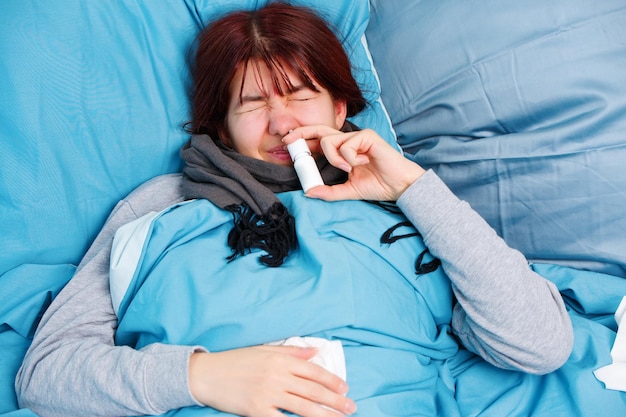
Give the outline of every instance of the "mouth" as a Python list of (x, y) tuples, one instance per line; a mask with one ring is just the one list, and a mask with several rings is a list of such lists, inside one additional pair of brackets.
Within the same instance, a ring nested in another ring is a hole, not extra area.
[(280, 145), (270, 149), (267, 152), (272, 158), (282, 162), (286, 161), (290, 163), (291, 163), (291, 158), (289, 153), (284, 145)]

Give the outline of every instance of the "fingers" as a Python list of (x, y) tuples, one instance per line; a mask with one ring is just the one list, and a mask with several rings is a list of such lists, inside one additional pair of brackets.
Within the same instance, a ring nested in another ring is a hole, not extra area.
[(302, 137), (307, 140), (307, 144), (313, 154), (319, 154), (323, 153), (320, 143), (320, 139), (332, 135), (342, 134), (342, 132), (325, 125), (313, 125), (296, 128), (290, 131), (290, 132), (282, 138), (283, 142), (287, 145)]
[(322, 138), (326, 136), (338, 134), (342, 134), (342, 132), (333, 128), (329, 126), (323, 125), (311, 125), (307, 126), (303, 126), (292, 130), (286, 135), (282, 139), (285, 144), (289, 144), (300, 138), (303, 138), (309, 140)]
[(271, 345), (262, 345), (258, 346), (255, 346), (254, 349), (264, 350), (267, 351), (281, 353), (290, 355), (301, 359), (308, 360), (312, 358), (317, 354), (318, 350), (314, 347), (301, 347), (293, 346)]
[(343, 379), (321, 367), (307, 361), (317, 354), (317, 349), (313, 347), (279, 346), (265, 345), (253, 347), (256, 349), (288, 355), (304, 361), (294, 362), (295, 365), (293, 373), (299, 377), (315, 382), (341, 395), (347, 394), (348, 389), (347, 385)]
[[(303, 363), (304, 366), (294, 369), (294, 375), (298, 378), (290, 391), (293, 395), (286, 398), (288, 402), (284, 408), (287, 410), (300, 410), (295, 414), (304, 415), (316, 415), (325, 416), (348, 415), (353, 414), (356, 410), (356, 405), (352, 400), (344, 396), (348, 390), (347, 384), (335, 375), (329, 372), (317, 365), (309, 363)], [(326, 408), (318, 408), (320, 404), (325, 406)], [(342, 414), (332, 412), (333, 409)]]
[(294, 385), (294, 389), (289, 396), (285, 396), (280, 408), (290, 411), (298, 415), (304, 416), (335, 417), (353, 414), (356, 410), (356, 406), (354, 402), (348, 398), (331, 392), (322, 388), (319, 384), (314, 383), (307, 380), (302, 380)]
[(362, 200), (358, 192), (348, 183), (329, 186), (326, 185), (314, 187), (308, 190), (305, 195), (310, 198), (320, 199), (326, 201), (358, 200)]
[(353, 414), (356, 410), (355, 402), (344, 395), (348, 392), (348, 386), (344, 380), (320, 366), (307, 361), (317, 354), (317, 349), (291, 346), (276, 346), (262, 345), (254, 348), (288, 355), (299, 360), (286, 364), (279, 360), (275, 367), (290, 369), (291, 379), (288, 390), (291, 395), (282, 397), (283, 401), (279, 406), (284, 409), (293, 412), (297, 415), (327, 417)]
[(370, 129), (352, 132), (341, 132), (327, 126), (317, 125), (296, 128), (283, 138), (284, 143), (290, 143), (301, 137), (308, 140), (310, 148), (321, 151), (332, 165), (349, 173), (349, 177), (347, 183), (330, 186), (319, 186), (308, 190), (306, 196), (331, 201), (355, 199), (367, 200), (394, 201), (426, 171), (414, 162), (404, 157), (402, 153), (392, 147), (374, 131)]
[(324, 125), (307, 126), (300, 127), (291, 131), (283, 137), (283, 143), (289, 144), (300, 138), (306, 139), (312, 153), (323, 153), (328, 161), (334, 166), (347, 172), (351, 171), (353, 166), (368, 163), (369, 159), (365, 154), (366, 150), (358, 150), (359, 146), (342, 146), (352, 138), (356, 137), (357, 139), (362, 136), (363, 131), (345, 133)]
[(324, 137), (320, 144), (326, 157), (329, 161), (333, 165), (341, 168), (350, 173), (354, 167), (361, 165), (365, 165), (371, 162), (370, 158), (373, 142), (367, 135), (365, 130), (360, 132), (352, 132), (340, 135), (331, 135)]
[(200, 402), (220, 410), (239, 415), (260, 416), (280, 416), (280, 409), (305, 417), (334, 417), (351, 414), (357, 409), (354, 402), (345, 396), (347, 385), (343, 380), (325, 369), (304, 359), (314, 353), (315, 349), (280, 346), (262, 346), (264, 347), (245, 348), (213, 353), (194, 353), (190, 359), (190, 388), (194, 397)]

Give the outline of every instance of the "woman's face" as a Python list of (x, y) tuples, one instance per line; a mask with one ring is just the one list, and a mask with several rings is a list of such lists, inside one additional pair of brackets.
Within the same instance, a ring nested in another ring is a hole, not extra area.
[[(301, 126), (321, 124), (340, 129), (346, 119), (346, 103), (342, 100), (335, 101), (327, 90), (314, 83), (319, 92), (307, 88), (293, 72), (286, 71), (293, 88), (289, 89), (285, 84), (283, 90), (287, 95), (281, 95), (276, 91), (268, 69), (263, 65), (257, 66), (250, 62), (245, 73), (239, 68), (230, 86), (230, 101), (226, 121), (226, 131), (220, 135), (222, 141), (239, 153), (250, 157), (281, 165), (292, 165), (291, 159), (281, 140), (289, 131)], [(244, 87), (241, 91), (242, 81)]]

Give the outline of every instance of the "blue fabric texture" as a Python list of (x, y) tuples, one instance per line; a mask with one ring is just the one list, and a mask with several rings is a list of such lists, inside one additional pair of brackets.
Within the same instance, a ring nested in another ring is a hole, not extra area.
[[(42, 265), (24, 264), (0, 276), (0, 328), (0, 416), (17, 409), (17, 400), (15, 395), (14, 384), (16, 373), (29, 346), (37, 324), (41, 316), (52, 300), (74, 273), (76, 267), (67, 264), (51, 265)], [(29, 410), (19, 410), (9, 416), (28, 416)], [(28, 282), (24, 283), (24, 277), (28, 277)]]
[[(115, 204), (138, 185), (155, 176), (181, 170), (179, 149), (188, 138), (181, 126), (188, 120), (188, 51), (198, 31), (216, 17), (232, 9), (253, 8), (266, 3), (262, 0), (211, 0), (86, 2), (81, 0), (60, 0), (49, 2), (2, 1), (0, 16), (0, 272), (0, 292), (7, 303), (0, 306), (1, 329), (15, 333), (28, 340), (42, 310), (68, 279)], [(324, 1), (296, 0), (297, 4), (312, 6), (326, 18), (343, 41), (354, 66), (354, 73), (371, 105), (352, 121), (360, 125), (376, 128), (389, 142), (397, 144), (387, 114), (380, 101), (378, 83), (363, 36), (369, 20), (368, 0), (330, 0)], [(18, 347), (0, 338), (0, 350), (15, 359), (0, 371), (0, 404), (14, 404), (13, 378), (27, 344)]]
[[(268, 268), (258, 262), (258, 250), (227, 264), (230, 249), (225, 243), (232, 224), (232, 216), (206, 200), (199, 200), (175, 207), (154, 221), (140, 264), (120, 307), (117, 343), (140, 347), (160, 340), (168, 343), (201, 344), (212, 352), (276, 341), (292, 336), (313, 336), (342, 341), (344, 345), (350, 395), (357, 400), (362, 415), (436, 415), (437, 403), (453, 403), (453, 387), (442, 383), (437, 374), (450, 374), (443, 362), (457, 351), (457, 344), (449, 332), (452, 299), (450, 283), (440, 268), (429, 274), (417, 276), (414, 262), (424, 246), (418, 237), (405, 238), (390, 244), (381, 244), (381, 236), (390, 228), (407, 219), (367, 202), (327, 203), (306, 198), (301, 191), (280, 194), (280, 198), (296, 219), (299, 247), (280, 268)], [(191, 408), (177, 413), (220, 414), (213, 410)], [(395, 231), (400, 234), (415, 232), (411, 226)]]
[[(626, 396), (621, 392), (606, 390), (591, 371), (611, 361), (610, 352), (616, 329), (597, 321), (612, 314), (622, 298), (613, 295), (626, 292), (626, 280), (618, 277), (547, 264), (532, 265), (537, 272), (553, 280), (566, 295), (575, 327), (575, 349), (566, 364), (556, 372), (540, 376), (498, 369), (459, 347), (450, 333), (452, 298), (450, 283), (441, 268), (424, 275), (415, 275), (414, 260), (425, 247), (417, 235), (384, 245), (379, 239), (387, 229), (407, 219), (370, 203), (349, 201), (332, 204), (305, 198), (300, 191), (281, 194), (280, 199), (296, 217), (299, 247), (280, 268), (269, 268), (258, 263), (258, 250), (228, 264), (225, 259), (231, 252), (225, 243), (233, 218), (204, 199), (176, 206), (154, 219), (146, 241), (142, 242), (142, 258), (121, 304), (117, 343), (140, 347), (158, 341), (204, 346), (212, 352), (270, 342), (293, 336), (316, 336), (343, 342), (350, 393), (363, 416), (465, 416), (474, 415), (593, 416), (598, 410), (610, 417), (626, 413)], [(227, 415), (211, 409), (194, 407), (168, 412), (168, 416)], [(415, 232), (412, 227), (396, 230), (397, 235)]]
[[(354, 123), (377, 130), (392, 143), (395, 135), (409, 156), (439, 174), (458, 196), (466, 200), (511, 244), (533, 260), (582, 268), (599, 273), (577, 273), (554, 266), (544, 271), (562, 290), (575, 322), (577, 343), (573, 357), (563, 369), (543, 379), (495, 370), (461, 351), (448, 361), (452, 376), (434, 391), (446, 392), (457, 379), (489, 385), (492, 404), (485, 409), (487, 398), (472, 391), (456, 393), (460, 409), (470, 414), (509, 415), (511, 408), (526, 416), (554, 405), (555, 415), (578, 415), (595, 405), (607, 416), (624, 414), (621, 396), (601, 390), (590, 374), (596, 365), (606, 365), (614, 331), (611, 323), (616, 297), (626, 293), (622, 285), (606, 274), (626, 277), (626, 178), (622, 165), (626, 158), (626, 10), (623, 0), (588, 1), (486, 0), (481, 2), (398, 0), (294, 0), (297, 4), (314, 5), (331, 23), (344, 41), (371, 106)], [(180, 127), (188, 120), (188, 76), (186, 53), (196, 33), (213, 18), (234, 8), (262, 5), (266, 0), (95, 1), (69, 0), (41, 1), (3, 0), (0, 15), (0, 290), (0, 414), (32, 415), (27, 409), (17, 411), (12, 381), (41, 312), (62, 288), (116, 202), (147, 179), (182, 168), (178, 150), (188, 137)], [(446, 401), (422, 397), (426, 408), (436, 405), (447, 416)], [(531, 394), (524, 398), (517, 386), (525, 386)], [(377, 69), (375, 74), (368, 58), (368, 46)], [(546, 400), (556, 392), (561, 405)]]
[[(179, 148), (188, 138), (182, 127), (189, 117), (187, 90), (189, 79), (186, 57), (196, 33), (211, 20), (232, 9), (257, 7), (266, 1), (178, 1), (155, 4), (139, 1), (85, 3), (79, 0), (63, 0), (32, 5), (17, 0), (3, 2), (0, 20), (0, 87), (2, 91), (0, 101), (0, 226), (3, 251), (0, 255), (0, 275), (22, 264), (77, 264), (115, 203), (142, 182), (157, 175), (180, 170)], [(357, 124), (378, 128), (389, 142), (396, 142), (386, 114), (378, 98), (379, 88), (362, 38), (369, 19), (368, 0), (315, 2), (300, 0), (295, 3), (313, 5), (336, 28), (354, 63), (354, 72), (372, 104), (354, 120)]]
[(498, 232), (508, 243), (532, 259), (588, 269), (626, 277), (626, 222), (626, 175), (623, 168), (626, 155), (626, 4), (621, 0), (609, 0), (598, 3), (581, 0), (538, 1), (490, 0), (480, 2), (397, 0), (371, 0), (372, 13), (367, 35), (371, 53), (380, 77), (383, 99), (392, 119), (400, 143), (409, 155), (426, 167), (433, 168), (459, 197), (468, 201)]

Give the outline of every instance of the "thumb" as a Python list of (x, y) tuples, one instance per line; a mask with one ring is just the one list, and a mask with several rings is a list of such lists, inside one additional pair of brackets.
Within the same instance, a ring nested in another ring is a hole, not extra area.
[(322, 185), (311, 188), (305, 194), (307, 197), (329, 201), (352, 200), (359, 199), (359, 196), (352, 185), (347, 182), (342, 184), (337, 184), (332, 186)]

